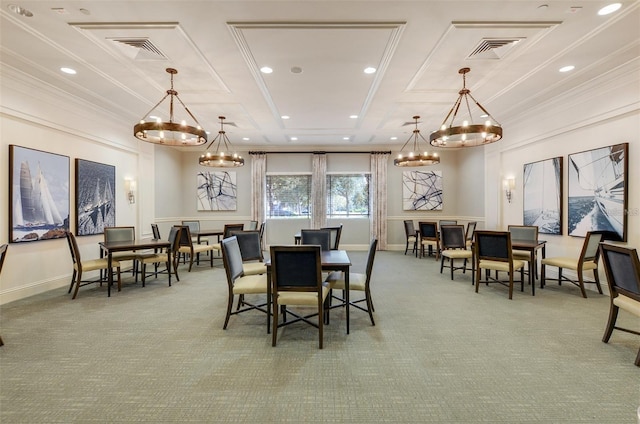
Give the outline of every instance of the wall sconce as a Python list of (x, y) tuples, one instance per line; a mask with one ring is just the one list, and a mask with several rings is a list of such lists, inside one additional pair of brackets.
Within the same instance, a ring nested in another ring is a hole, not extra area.
[(135, 197), (136, 183), (134, 180), (130, 179), (125, 179), (125, 188), (127, 193), (127, 197), (130, 204), (135, 204)]
[(512, 191), (515, 187), (515, 180), (513, 177), (509, 177), (504, 180), (503, 185), (504, 183), (505, 192), (508, 203), (511, 203), (512, 195)]

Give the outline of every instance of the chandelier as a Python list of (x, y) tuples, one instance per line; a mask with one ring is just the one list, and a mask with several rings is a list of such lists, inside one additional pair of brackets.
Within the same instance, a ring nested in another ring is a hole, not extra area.
[[(430, 136), (430, 143), (434, 146), (446, 148), (469, 147), (480, 146), (499, 141), (502, 137), (502, 127), (480, 103), (471, 95), (470, 90), (466, 88), (466, 75), (470, 70), (470, 68), (463, 68), (458, 71), (463, 77), (463, 87), (459, 92), (459, 96), (444, 120), (440, 129), (433, 132)], [(469, 97), (482, 113), (477, 115), (475, 122), (472, 116)], [(456, 120), (459, 111), (463, 115), (461, 108), (467, 110), (468, 116), (459, 118), (461, 122)], [(485, 119), (484, 123), (482, 123), (480, 118)]]
[[(178, 71), (172, 68), (167, 68), (165, 71), (171, 75), (171, 88), (167, 90), (166, 94), (145, 116), (139, 123), (134, 126), (134, 136), (140, 140), (152, 143), (173, 146), (198, 146), (207, 142), (206, 132), (202, 129), (197, 120), (185, 105), (179, 97), (173, 86), (173, 77)], [(187, 125), (186, 121), (174, 122), (174, 98), (177, 99), (188, 115), (195, 122), (196, 126)], [(157, 107), (169, 96), (169, 116), (167, 121), (163, 121), (162, 118), (155, 115)], [(150, 118), (150, 121), (145, 121), (146, 116)]]
[(207, 147), (208, 150), (218, 139), (218, 142), (215, 153), (207, 152), (199, 157), (199, 164), (203, 166), (227, 168), (234, 167), (239, 167), (244, 165), (244, 159), (236, 153), (231, 153), (219, 152), (220, 146), (223, 142), (224, 144), (225, 150), (229, 151), (230, 142), (224, 130), (224, 120), (227, 119), (223, 116), (219, 116), (220, 122), (220, 129), (217, 136), (213, 139)]
[[(421, 116), (413, 116), (415, 123), (415, 128), (412, 134), (402, 146), (401, 151), (396, 159), (394, 159), (394, 165), (402, 167), (414, 167), (438, 164), (440, 160), (439, 156), (435, 153), (431, 153), (427, 152), (421, 153), (418, 150), (418, 143), (421, 138), (428, 147), (429, 147), (427, 140), (420, 134), (420, 130), (418, 128), (418, 120)], [(402, 152), (407, 144), (413, 140), (413, 150), (407, 154), (403, 154)]]

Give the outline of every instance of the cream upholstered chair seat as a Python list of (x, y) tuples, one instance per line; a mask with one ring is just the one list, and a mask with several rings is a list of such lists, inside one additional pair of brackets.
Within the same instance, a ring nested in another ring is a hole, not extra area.
[[(491, 260), (479, 260), (479, 267), (485, 269), (497, 271), (509, 272), (510, 268), (508, 262), (497, 261)], [(521, 269), (524, 266), (525, 262), (521, 260), (513, 260), (513, 267), (514, 271)]]
[(243, 263), (243, 270), (245, 275), (253, 275), (266, 274), (267, 270), (267, 269), (266, 265), (262, 262), (247, 262)]
[(263, 294), (267, 292), (267, 280), (266, 275), (246, 275), (235, 279), (233, 286), (233, 294)]
[(194, 244), (191, 236), (189, 227), (185, 225), (183, 226), (173, 226), (181, 228), (179, 236), (179, 244), (178, 253), (180, 254), (189, 256), (189, 265), (188, 272), (190, 272), (192, 268), (195, 258), (198, 264), (199, 262), (199, 253), (209, 253), (210, 267), (213, 267), (213, 256), (212, 252), (214, 249), (213, 245), (199, 244)]
[[(578, 258), (564, 257), (543, 258), (542, 262), (544, 265), (555, 266), (560, 268), (574, 270), (575, 272), (578, 268)], [(582, 270), (592, 270), (597, 269), (597, 264), (593, 261), (585, 261), (582, 265)]]
[[(318, 302), (318, 294), (315, 292), (310, 292), (280, 291), (278, 294), (278, 304), (281, 305), (312, 306), (317, 306)], [(322, 300), (324, 303), (329, 293), (329, 284), (323, 284), (322, 289)]]
[(613, 304), (618, 307), (636, 316), (640, 317), (640, 302), (636, 300), (626, 296), (622, 294), (618, 294), (618, 296), (613, 299)]
[[(341, 271), (334, 271), (329, 274), (325, 281), (329, 284), (331, 289), (345, 290), (345, 286), (344, 273)], [(361, 273), (349, 273), (349, 284), (350, 290), (361, 291), (365, 290), (366, 279), (366, 275)]]
[[(466, 245), (464, 226), (456, 224), (454, 225), (444, 225), (439, 228), (441, 232), (440, 237), (442, 247), (440, 273), (442, 273), (445, 266), (445, 259), (448, 259), (449, 263), (448, 266), (451, 271), (451, 278), (453, 281), (453, 275), (455, 270), (461, 270), (466, 274), (467, 266), (467, 261), (473, 261), (473, 251), (467, 250)], [(474, 276), (475, 272), (472, 265), (471, 269), (472, 273), (472, 284), (474, 281)], [(456, 260), (462, 260), (462, 266), (456, 266)]]

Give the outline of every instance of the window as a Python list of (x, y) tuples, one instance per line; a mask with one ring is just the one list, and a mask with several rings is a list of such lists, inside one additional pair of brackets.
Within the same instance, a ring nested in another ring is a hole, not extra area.
[(266, 175), (267, 218), (279, 217), (288, 218), (295, 218), (297, 217), (308, 218), (310, 215), (311, 183), (311, 175)]
[(370, 174), (332, 174), (327, 176), (327, 217), (360, 217), (369, 216), (369, 186)]

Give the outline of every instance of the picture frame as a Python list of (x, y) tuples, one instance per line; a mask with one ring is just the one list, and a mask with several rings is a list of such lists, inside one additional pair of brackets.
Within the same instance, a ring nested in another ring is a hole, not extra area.
[(572, 154), (568, 158), (568, 235), (584, 237), (588, 231), (606, 231), (606, 239), (614, 241), (627, 241), (628, 169), (628, 143), (622, 143)]
[(75, 188), (76, 236), (82, 236), (102, 234), (105, 227), (116, 226), (116, 208), (115, 183), (116, 170), (115, 166), (77, 158), (75, 158)]
[(15, 145), (9, 145), (9, 196), (10, 200), (9, 223), (9, 239), (11, 243), (19, 243), (62, 238), (66, 237), (66, 233), (69, 229), (70, 195), (70, 157)]
[(538, 233), (558, 235), (563, 234), (563, 157), (555, 157), (540, 161), (524, 164), (523, 169), (523, 225), (538, 226)]
[(402, 177), (403, 210), (443, 210), (443, 194), (442, 171), (404, 171)]
[(236, 171), (222, 171), (206, 172), (204, 171), (197, 174), (197, 184), (196, 188), (197, 196), (197, 211), (233, 211), (237, 210), (237, 196)]

